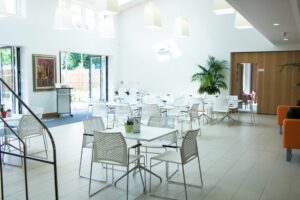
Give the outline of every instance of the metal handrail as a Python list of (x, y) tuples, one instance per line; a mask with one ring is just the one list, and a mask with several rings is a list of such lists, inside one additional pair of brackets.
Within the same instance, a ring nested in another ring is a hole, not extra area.
[(0, 149), (0, 156), (1, 184), (1, 194), (2, 200), (4, 199), (3, 183), (3, 179), (2, 172), (3, 174), (2, 167), (2, 154), (7, 154), (16, 156), (24, 158), (24, 170), (26, 170), (25, 175), (26, 199), (28, 200), (28, 191), (27, 178), (27, 174), (26, 159), (29, 159), (42, 162), (49, 164), (52, 164), (54, 168), (54, 174), (55, 194), (55, 199), (57, 200), (59, 199), (58, 190), (57, 168), (57, 167), (56, 146), (52, 135), (48, 128), (35, 114), (26, 104), (9, 86), (1, 77), (0, 81), (3, 85), (7, 86), (6, 87), (13, 95), (29, 112), (38, 122), (43, 128), (46, 132), (51, 142), (53, 153), (53, 161), (48, 161), (41, 159), (30, 157), (26, 155), (26, 146), (24, 142), (12, 128), (7, 123), (2, 117), (0, 117), (3, 122), (18, 139), (18, 140), (22, 142), (23, 145), (24, 155), (16, 154), (8, 152), (3, 152), (1, 148)]

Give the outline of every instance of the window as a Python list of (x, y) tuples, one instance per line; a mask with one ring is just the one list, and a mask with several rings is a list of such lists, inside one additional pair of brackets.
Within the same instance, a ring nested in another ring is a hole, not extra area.
[(74, 26), (78, 28), (82, 28), (82, 10), (81, 6), (80, 6), (76, 4), (71, 4), (72, 20)]
[(6, 1), (7, 8), (6, 6), (6, 8), (9, 15), (16, 16), (25, 16), (25, 0), (8, 0), (10, 1)]
[(91, 10), (92, 9), (85, 8), (84, 16), (85, 18), (84, 17), (85, 21), (84, 19), (85, 25), (85, 29), (90, 30), (95, 30), (95, 19), (96, 19), (95, 15), (95, 11)]

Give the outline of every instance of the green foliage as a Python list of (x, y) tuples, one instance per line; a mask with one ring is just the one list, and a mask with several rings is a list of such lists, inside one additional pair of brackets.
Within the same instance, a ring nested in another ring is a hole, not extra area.
[[(90, 61), (91, 55), (86, 54), (76, 53), (62, 52), (62, 59), (61, 57), (62, 69), (64, 69), (73, 70), (79, 68), (81, 65), (82, 59), (83, 61), (83, 68), (85, 69), (89, 69), (90, 65)], [(98, 70), (100, 67), (101, 62), (100, 57), (94, 57), (96, 58), (92, 59), (92, 64), (94, 64)]]
[(11, 49), (9, 48), (4, 48), (6, 49), (1, 49), (0, 52), (1, 57), (0, 59), (2, 59), (2, 64), (5, 65), (11, 65)]
[(200, 83), (199, 90), (198, 88), (198, 93), (201, 94), (205, 93), (212, 94), (220, 93), (220, 89), (227, 89), (227, 85), (225, 81), (225, 77), (223, 74), (224, 70), (229, 68), (228, 67), (228, 62), (224, 60), (218, 60), (214, 57), (210, 55), (207, 61), (207, 68), (204, 67), (200, 65), (197, 66), (200, 68), (201, 72), (197, 73), (192, 76), (192, 81), (194, 82), (195, 81)]

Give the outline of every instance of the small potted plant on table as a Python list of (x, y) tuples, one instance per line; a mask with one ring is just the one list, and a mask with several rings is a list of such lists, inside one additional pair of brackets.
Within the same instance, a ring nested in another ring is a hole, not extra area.
[(132, 133), (133, 131), (133, 126), (134, 124), (133, 119), (128, 117), (127, 121), (125, 123), (125, 132), (128, 133)]

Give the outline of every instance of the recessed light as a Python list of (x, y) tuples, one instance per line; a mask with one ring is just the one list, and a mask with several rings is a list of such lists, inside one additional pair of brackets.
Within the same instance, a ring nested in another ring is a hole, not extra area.
[(277, 23), (273, 23), (273, 26), (279, 26), (281, 24)]

